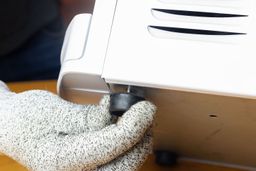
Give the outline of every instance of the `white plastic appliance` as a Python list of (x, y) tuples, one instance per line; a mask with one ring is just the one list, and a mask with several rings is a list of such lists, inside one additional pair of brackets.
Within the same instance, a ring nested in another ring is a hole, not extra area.
[(246, 167), (252, 169), (256, 166), (256, 108), (256, 57), (255, 53), (256, 41), (256, 0), (250, 0), (118, 0), (96, 0), (93, 14), (82, 14), (75, 17), (68, 28), (62, 50), (61, 59), (62, 66), (58, 81), (58, 91), (61, 96), (67, 99), (83, 98), (89, 94), (108, 93), (115, 90), (111, 87), (118, 85), (129, 85), (143, 87), (147, 93), (147, 98), (157, 104), (159, 113), (155, 130), (156, 138), (156, 148), (175, 150), (187, 159), (212, 161), (237, 167)]

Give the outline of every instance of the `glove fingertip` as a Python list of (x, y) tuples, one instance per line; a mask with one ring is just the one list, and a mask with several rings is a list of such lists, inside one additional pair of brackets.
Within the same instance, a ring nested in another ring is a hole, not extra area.
[(141, 103), (141, 104), (145, 109), (146, 110), (151, 112), (152, 113), (156, 113), (157, 108), (152, 102), (148, 101), (143, 101), (139, 103)]
[(150, 118), (150, 121), (153, 121), (154, 119), (157, 108), (154, 104), (148, 101), (143, 101), (139, 102), (132, 106), (126, 113), (130, 113), (130, 114), (134, 115), (134, 114), (138, 116), (138, 114), (139, 114), (144, 117), (149, 118)]

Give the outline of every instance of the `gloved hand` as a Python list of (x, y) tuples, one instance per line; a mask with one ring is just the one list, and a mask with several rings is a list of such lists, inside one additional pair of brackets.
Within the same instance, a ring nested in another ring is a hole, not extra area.
[(8, 87), (2, 82), (0, 82), (0, 151), (19, 162), (30, 170), (39, 171), (72, 171), (77, 170), (130, 171), (138, 169), (151, 151), (152, 145), (152, 140), (151, 136), (147, 134), (147, 131), (152, 124), (155, 111), (155, 106), (147, 101), (140, 102), (134, 105), (115, 123), (111, 123), (111, 116), (108, 111), (109, 105), (109, 96), (105, 96), (101, 101), (99, 105), (78, 105), (63, 100), (56, 95), (45, 91), (33, 90), (17, 94), (9, 91)]

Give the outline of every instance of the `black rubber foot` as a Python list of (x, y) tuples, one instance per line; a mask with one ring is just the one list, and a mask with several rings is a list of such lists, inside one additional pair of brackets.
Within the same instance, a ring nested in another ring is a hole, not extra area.
[(156, 153), (155, 154), (156, 160), (155, 161), (158, 165), (163, 166), (170, 166), (168, 167), (175, 166), (177, 164), (177, 160), (178, 156), (175, 152), (172, 152), (164, 150), (158, 150), (154, 152)]
[(110, 108), (109, 110), (112, 115), (118, 116), (122, 116), (122, 114), (128, 110), (129, 110), (130, 107), (140, 101), (146, 100), (143, 97), (137, 96), (133, 94), (129, 93), (114, 93), (110, 95)]

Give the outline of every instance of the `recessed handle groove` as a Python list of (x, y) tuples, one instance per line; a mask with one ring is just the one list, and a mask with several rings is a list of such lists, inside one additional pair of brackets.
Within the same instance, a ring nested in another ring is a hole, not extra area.
[(230, 35), (244, 35), (247, 33), (232, 32), (222, 31), (208, 30), (194, 29), (186, 28), (172, 27), (156, 26), (150, 26), (148, 27), (152, 28), (165, 31), (179, 33), (188, 34), (205, 35), (219, 35), (223, 36)]
[(236, 14), (219, 13), (212, 12), (208, 12), (192, 11), (182, 10), (166, 9), (157, 9), (156, 8), (152, 9), (152, 10), (166, 13), (176, 15), (188, 16), (197, 17), (202, 17), (219, 18), (223, 18), (240, 17), (248, 17), (248, 15)]

